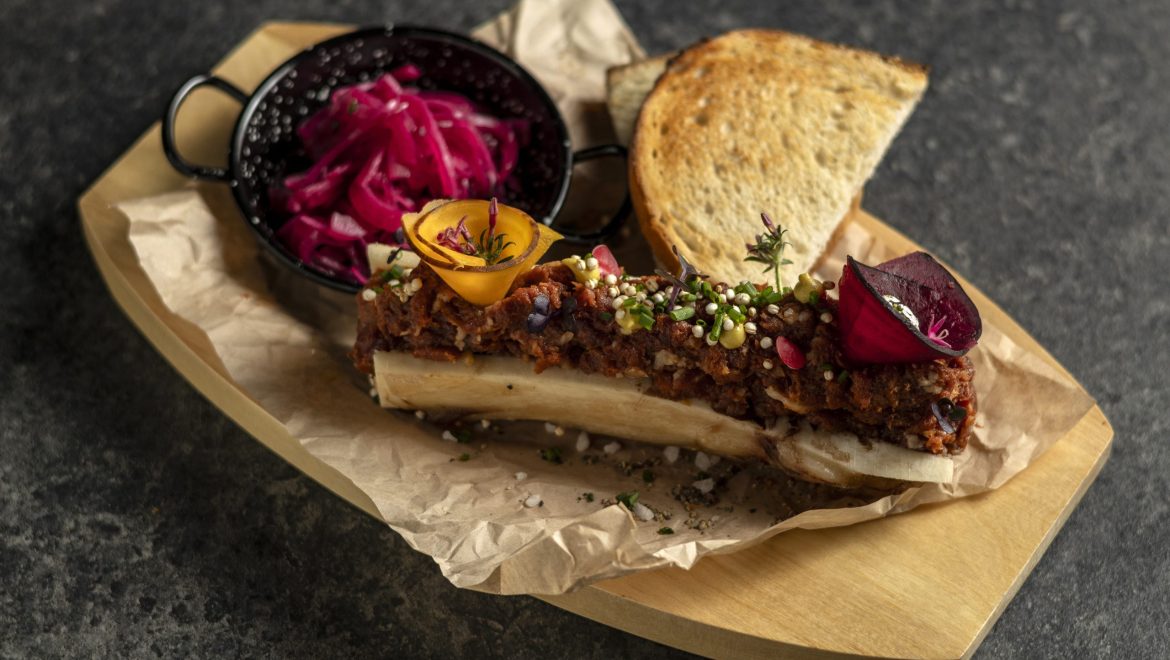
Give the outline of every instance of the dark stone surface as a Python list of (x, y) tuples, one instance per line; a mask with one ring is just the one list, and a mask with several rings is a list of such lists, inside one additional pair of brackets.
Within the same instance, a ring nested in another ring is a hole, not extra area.
[[(508, 0), (360, 3), (347, 0), (158, 3), (141, 0), (5, 0), (0, 8), (0, 236), (5, 294), (0, 297), (0, 656), (234, 656), (359, 657), (383, 655), (662, 656), (673, 651), (560, 611), (533, 599), (492, 597), (456, 590), (398, 537), (296, 472), (229, 422), (167, 365), (115, 306), (86, 253), (73, 204), (83, 189), (157, 117), (175, 84), (207, 68), (265, 18), (291, 18), (365, 22), (397, 20), (467, 29), (504, 7)], [(618, 3), (647, 49), (657, 51), (740, 26), (777, 26), (905, 56), (932, 65), (932, 87), (867, 190), (866, 206), (957, 267), (1032, 332), (1098, 398), (1118, 433), (1113, 458), (979, 651), (985, 657), (1155, 657), (1170, 654), (1170, 447), (1166, 409), (1170, 299), (1167, 295), (1170, 199), (1170, 7), (1150, 0), (1115, 5), (1088, 2), (760, 3), (741, 0), (702, 4), (628, 0)]]

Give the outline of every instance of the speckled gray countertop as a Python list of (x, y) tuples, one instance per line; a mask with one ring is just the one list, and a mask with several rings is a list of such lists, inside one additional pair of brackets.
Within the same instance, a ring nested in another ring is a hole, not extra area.
[[(84, 246), (74, 206), (78, 194), (156, 118), (177, 83), (209, 67), (262, 21), (273, 18), (413, 22), (467, 29), (502, 9), (509, 0), (358, 3), (348, 0), (159, 3), (148, 0), (6, 0), (0, 4), (0, 264), (7, 287), (0, 299), (0, 656), (225, 656), (362, 657), (382, 655), (568, 657), (665, 656), (676, 652), (529, 599), (494, 597), (456, 590), (396, 535), (303, 476), (251, 439), (192, 389), (145, 341), (111, 300)], [(1170, 651), (1170, 426), (1167, 421), (1170, 317), (1170, 6), (1163, 2), (982, 2), (878, 3), (630, 0), (617, 3), (651, 53), (744, 25), (780, 27), (903, 56), (932, 66), (932, 86), (867, 189), (866, 206), (949, 262), (1013, 315), (1095, 395), (1117, 431), (1114, 456), (978, 652), (984, 657), (1165, 657)]]

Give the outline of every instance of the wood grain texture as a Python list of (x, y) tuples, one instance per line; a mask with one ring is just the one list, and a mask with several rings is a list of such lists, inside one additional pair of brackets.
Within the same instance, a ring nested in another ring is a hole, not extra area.
[[(997, 491), (847, 528), (785, 533), (746, 551), (702, 560), (691, 572), (665, 568), (603, 583), (545, 601), (604, 623), (676, 647), (711, 656), (763, 657), (969, 657), (1008, 603), (1108, 458), (1113, 431), (1097, 406), (1030, 468)], [(347, 479), (311, 456), (271, 417), (228, 379), (203, 333), (167, 310), (140, 267), (128, 240), (125, 218), (112, 205), (131, 198), (179, 189), (190, 184), (168, 167), (155, 125), (79, 201), (82, 228), (93, 256), (115, 300), (143, 333), (180, 373), (235, 422), (292, 465), (376, 518), (372, 502)], [(234, 50), (215, 71), (249, 90), (275, 65), (304, 46), (348, 29), (345, 26), (277, 23), (265, 25)], [(180, 125), (180, 144), (192, 144), (192, 159), (217, 160), (216, 145), (225, 143), (237, 110), (230, 101), (214, 97), (192, 99), (203, 106), (195, 112), (216, 127)], [(964, 281), (967, 290), (990, 323), (1059, 368), (1059, 365), (997, 306)], [(907, 239), (866, 213), (852, 219), (890, 244), (912, 250), (917, 248)], [(224, 143), (207, 140), (210, 131), (225, 135)]]

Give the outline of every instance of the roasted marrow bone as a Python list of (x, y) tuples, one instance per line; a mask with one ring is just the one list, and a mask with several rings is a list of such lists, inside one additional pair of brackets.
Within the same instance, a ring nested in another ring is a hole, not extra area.
[(598, 433), (659, 445), (672, 445), (727, 457), (762, 460), (805, 479), (848, 487), (863, 486), (889, 487), (899, 482), (951, 482), (954, 462), (948, 457), (912, 450), (882, 442), (865, 443), (852, 433), (826, 433), (811, 428), (805, 421), (793, 426), (785, 418), (768, 429), (715, 412), (705, 402), (672, 400), (647, 394), (643, 382), (555, 368), (536, 374), (529, 363), (513, 357), (481, 356), (458, 362), (440, 362), (416, 358), (406, 353), (379, 351), (374, 354), (375, 385), (382, 406), (395, 409), (443, 411), (477, 419), (546, 421)]

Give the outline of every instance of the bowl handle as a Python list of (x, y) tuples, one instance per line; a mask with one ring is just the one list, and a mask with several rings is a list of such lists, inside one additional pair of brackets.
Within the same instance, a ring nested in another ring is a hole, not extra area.
[[(597, 243), (607, 238), (617, 231), (630, 213), (632, 206), (630, 195), (628, 189), (619, 208), (601, 228), (588, 232), (580, 232), (570, 229), (552, 226), (569, 241), (584, 243)], [(627, 154), (626, 148), (617, 144), (605, 144), (580, 150), (573, 153), (571, 165), (575, 166), (580, 163), (599, 158), (610, 157), (617, 157), (626, 158)]]
[(178, 151), (175, 138), (175, 122), (180, 107), (194, 90), (203, 86), (211, 86), (231, 97), (242, 104), (246, 102), (248, 97), (245, 93), (227, 81), (212, 75), (197, 75), (186, 82), (175, 92), (169, 104), (162, 123), (162, 139), (164, 152), (171, 165), (179, 172), (190, 177), (221, 182), (231, 182), (232, 178), (228, 171), (222, 168), (193, 165), (184, 160)]

